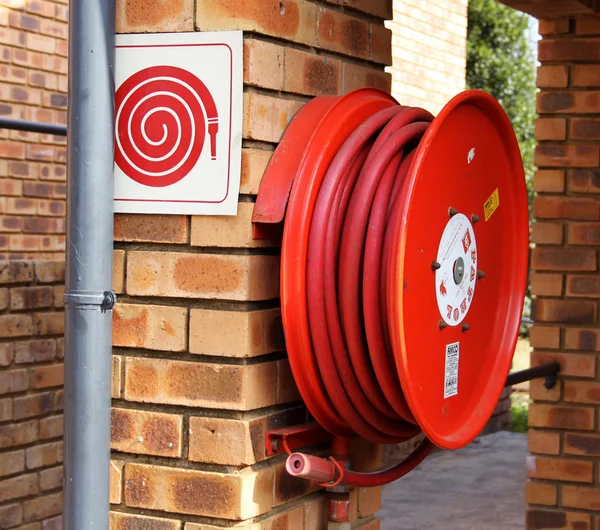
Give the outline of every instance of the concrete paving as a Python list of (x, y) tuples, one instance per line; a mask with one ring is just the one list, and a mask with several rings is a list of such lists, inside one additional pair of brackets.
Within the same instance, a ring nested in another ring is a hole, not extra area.
[(414, 471), (402, 479), (383, 488), (383, 507), (379, 514), (382, 520), (382, 530), (520, 530), (524, 528), (525, 514), (525, 495), (527, 442), (525, 434), (502, 432), (480, 438), (464, 449), (454, 452), (439, 452), (429, 457)]

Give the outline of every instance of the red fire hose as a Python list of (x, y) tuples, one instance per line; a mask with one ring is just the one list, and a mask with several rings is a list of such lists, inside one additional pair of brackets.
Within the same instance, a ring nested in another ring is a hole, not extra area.
[[(435, 139), (431, 125), (434, 116), (422, 109), (399, 106), (392, 97), (376, 90), (359, 90), (341, 98), (318, 98), (307, 104), (290, 124), (263, 178), (253, 218), (256, 223), (278, 223), (286, 216), (282, 243), (281, 286), (282, 313), (288, 353), (296, 383), (312, 415), (321, 425), (338, 437), (359, 436), (382, 445), (403, 442), (420, 435), (430, 416), (456, 418), (447, 398), (431, 398), (431, 412), (421, 410), (414, 399), (429, 383), (413, 390), (409, 383), (407, 334), (403, 329), (412, 306), (407, 301), (407, 291), (431, 287), (433, 301), (436, 297), (434, 280), (438, 233), (433, 254), (423, 258), (428, 265), (416, 277), (401, 273), (407, 252), (407, 227), (414, 202), (415, 174), (423, 166), (427, 148)], [(449, 430), (459, 431), (460, 441), (428, 427), (425, 439), (406, 460), (389, 469), (373, 473), (355, 473), (334, 459), (325, 460), (308, 455), (292, 454), (286, 463), (289, 473), (326, 483), (365, 487), (381, 485), (401, 477), (418, 465), (436, 444), (454, 448), (469, 442), (485, 424), (501, 391), (512, 353), (520, 316), (520, 303), (505, 301), (508, 316), (502, 329), (508, 338), (500, 346), (499, 360), (486, 361), (488, 368), (505, 373), (489, 382), (486, 399), (466, 402), (472, 413), (462, 414), (459, 424)], [(507, 245), (514, 247), (516, 299), (524, 289), (523, 238), (508, 236)], [(457, 194), (456, 202), (431, 216), (431, 227), (444, 226), (462, 204)], [(451, 321), (447, 335), (434, 339), (445, 347), (454, 332), (462, 343), (467, 327)], [(440, 335), (445, 327), (436, 306), (434, 316), (422, 332)], [(514, 168), (521, 164), (513, 133), (506, 144), (507, 157)], [(474, 92), (483, 109), (494, 110), (492, 97)], [(501, 113), (492, 117), (504, 133), (511, 128)], [(479, 217), (470, 205), (464, 206), (474, 224)], [(522, 198), (517, 200), (517, 225), (521, 220)], [(461, 275), (457, 289), (467, 285)], [(418, 250), (426, 254), (427, 245), (425, 241)], [(424, 339), (422, 356), (429, 353)], [(522, 191), (518, 186), (513, 190), (516, 198)], [(446, 357), (446, 382), (448, 386), (448, 361)], [(498, 167), (498, 179), (506, 168)], [(476, 374), (469, 374), (468, 382), (476, 379)], [(432, 371), (440, 363), (432, 360)], [(463, 313), (470, 312), (465, 301)], [(480, 328), (475, 334), (488, 332)]]

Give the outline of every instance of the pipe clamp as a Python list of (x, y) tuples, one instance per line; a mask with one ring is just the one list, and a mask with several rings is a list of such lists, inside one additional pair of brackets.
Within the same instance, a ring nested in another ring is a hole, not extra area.
[(64, 294), (63, 298), (65, 306), (72, 308), (78, 308), (92, 306), (100, 306), (102, 313), (111, 310), (115, 306), (117, 298), (114, 291), (71, 291)]

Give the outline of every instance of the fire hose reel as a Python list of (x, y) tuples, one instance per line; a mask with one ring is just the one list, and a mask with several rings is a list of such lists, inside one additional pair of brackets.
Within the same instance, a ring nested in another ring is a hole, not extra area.
[(254, 211), (255, 237), (267, 235), (283, 222), (281, 269), (282, 316), (291, 367), (300, 393), (314, 419), (334, 437), (334, 448), (345, 445), (339, 441), (356, 435), (377, 443), (399, 443), (424, 433), (426, 439), (407, 460), (390, 469), (369, 474), (354, 473), (340, 464), (344, 455), (330, 461), (296, 453), (288, 459), (288, 470), (297, 476), (358, 486), (376, 486), (402, 476), (424, 459), (433, 445), (455, 450), (470, 443), (486, 425), (498, 401), (508, 374), (519, 330), (526, 283), (528, 252), (528, 213), (524, 174), (517, 141), (505, 112), (491, 96), (481, 91), (467, 91), (453, 98), (435, 119), (426, 110), (401, 106), (390, 96), (378, 90), (362, 89), (341, 97), (319, 97), (306, 104), (292, 120), (264, 175)]

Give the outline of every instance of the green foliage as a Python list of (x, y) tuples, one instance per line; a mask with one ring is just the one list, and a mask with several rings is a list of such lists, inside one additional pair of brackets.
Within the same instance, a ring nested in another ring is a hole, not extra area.
[(528, 432), (528, 412), (530, 400), (519, 394), (515, 393), (512, 397), (511, 410), (510, 408), (511, 418), (511, 431), (515, 432), (524, 433)]
[(469, 0), (468, 20), (467, 67), (467, 88), (481, 89), (493, 95), (502, 105), (510, 118), (520, 145), (530, 197), (530, 204), (533, 195), (534, 139), (535, 99), (535, 57), (533, 48), (528, 36), (530, 24), (530, 17), (501, 4), (495, 0)]

